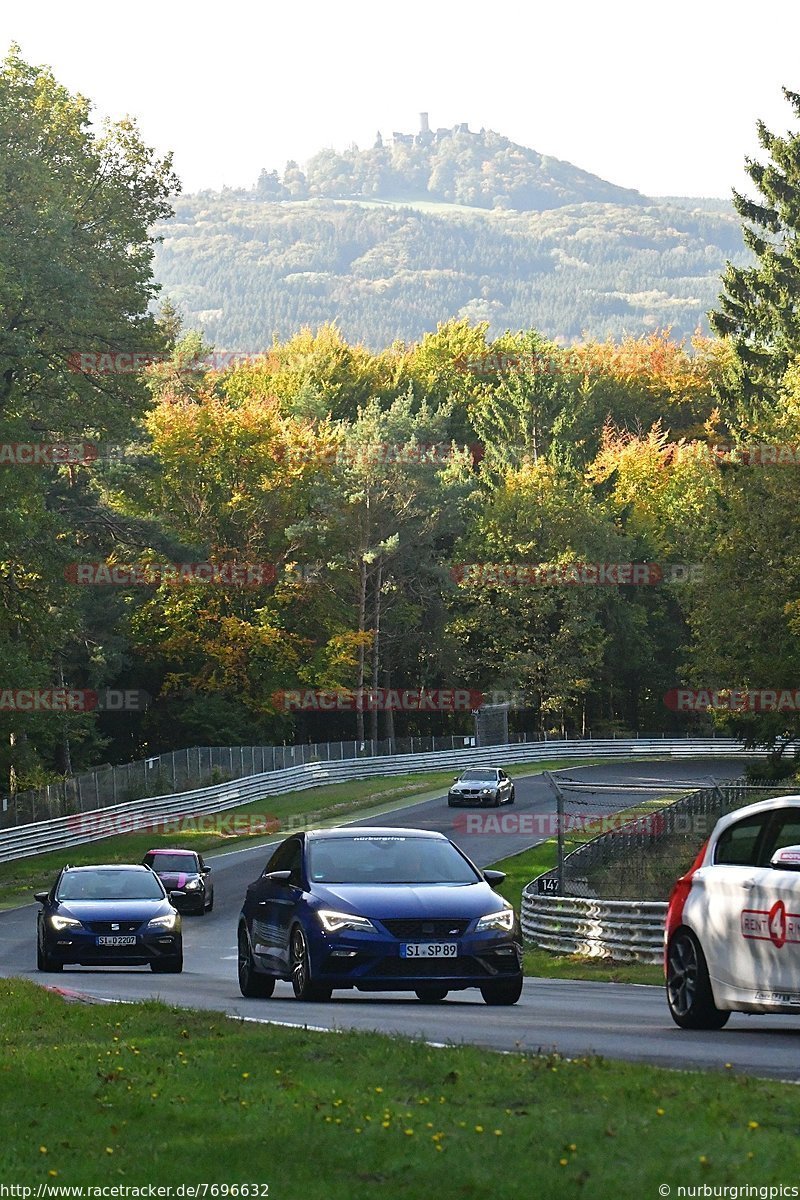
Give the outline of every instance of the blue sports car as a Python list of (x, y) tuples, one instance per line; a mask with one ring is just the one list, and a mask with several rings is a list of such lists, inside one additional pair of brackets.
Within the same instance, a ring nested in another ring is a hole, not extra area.
[(503, 872), (481, 871), (442, 833), (402, 828), (353, 827), (297, 833), (276, 847), (261, 876), (248, 887), (238, 926), (238, 971), (241, 994), (250, 997), (270, 997), (278, 980), (291, 981), (298, 1000), (329, 1000), (333, 989), (355, 988), (361, 991), (413, 991), (421, 1001), (442, 1001), (449, 991), (478, 987), (486, 1004), (509, 1005), (518, 1001), (522, 988), (522, 948), (519, 924), (512, 907), (491, 889), (504, 878)]
[[(34, 895), (42, 906), (37, 917), (37, 967), (42, 972), (60, 971), (67, 964), (98, 965), (150, 965), (153, 972), (180, 973), (183, 965), (181, 920), (157, 875), (143, 865), (104, 865), (63, 868), (49, 892), (39, 892)], [(177, 899), (185, 893), (173, 892)]]

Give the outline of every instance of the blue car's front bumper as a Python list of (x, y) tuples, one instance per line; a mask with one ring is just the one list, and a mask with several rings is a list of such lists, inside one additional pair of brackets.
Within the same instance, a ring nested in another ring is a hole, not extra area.
[(45, 950), (53, 961), (65, 965), (113, 965), (124, 966), (143, 965), (165, 958), (170, 959), (182, 954), (182, 935), (180, 931), (140, 931), (136, 934), (130, 934), (136, 939), (132, 945), (98, 945), (98, 934), (94, 931), (74, 931), (49, 932), (45, 938)]
[[(367, 991), (413, 990), (436, 984), (457, 990), (520, 977), (522, 970), (522, 945), (515, 933), (492, 931), (468, 933), (453, 938), (395, 937), (383, 932), (350, 931), (329, 935), (317, 927), (309, 931), (312, 976), (321, 986), (335, 988), (356, 988)], [(406, 958), (401, 955), (401, 946), (409, 943), (443, 941), (457, 944), (457, 954), (453, 957)]]

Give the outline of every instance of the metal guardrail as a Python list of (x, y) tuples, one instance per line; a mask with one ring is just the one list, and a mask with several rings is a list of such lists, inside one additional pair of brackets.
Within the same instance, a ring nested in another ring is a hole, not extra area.
[(667, 904), (663, 902), (596, 900), (566, 896), (536, 896), (525, 891), (522, 898), (522, 926), (524, 937), (540, 948), (564, 954), (577, 954), (589, 957), (612, 957), (617, 962), (636, 961), (647, 963), (660, 963), (663, 955), (663, 933)]
[(728, 757), (746, 753), (734, 739), (680, 739), (569, 741), (496, 746), (416, 755), (390, 756), (306, 764), (193, 791), (135, 801), (0, 831), (0, 863), (96, 841), (114, 834), (143, 829), (166, 819), (216, 813), (289, 792), (352, 780), (411, 773), (459, 769), (470, 765), (548, 761), (555, 759), (674, 756), (679, 757)]

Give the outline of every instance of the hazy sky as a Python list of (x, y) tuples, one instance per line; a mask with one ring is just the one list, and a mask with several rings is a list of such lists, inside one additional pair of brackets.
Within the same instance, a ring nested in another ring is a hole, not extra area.
[(420, 110), (428, 110), (432, 127), (466, 121), (474, 131), (484, 126), (618, 183), (651, 194), (729, 195), (730, 186), (743, 186), (743, 156), (756, 153), (755, 118), (783, 132), (792, 122), (780, 85), (800, 92), (800, 6), (789, 0), (764, 0), (746, 10), (739, 0), (677, 0), (655, 5), (638, 0), (552, 0), (494, 0), (490, 3), (407, 0), (392, 4), (363, 0), (227, 1), (208, 7), (185, 0), (30, 0), (7, 0), (0, 17), (0, 47), (17, 40), (27, 60), (51, 64), (62, 83), (94, 100), (99, 115), (135, 115), (147, 140), (161, 150), (172, 149), (185, 190), (253, 185), (261, 166), (282, 170), (288, 157), (302, 161), (323, 146), (371, 145), (377, 129), (415, 131)]

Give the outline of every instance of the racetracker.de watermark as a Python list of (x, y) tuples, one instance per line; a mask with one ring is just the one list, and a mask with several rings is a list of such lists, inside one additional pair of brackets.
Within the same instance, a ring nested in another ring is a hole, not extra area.
[(232, 587), (256, 587), (273, 583), (277, 575), (276, 565), (270, 563), (200, 562), (157, 563), (126, 565), (99, 563), (74, 563), (65, 568), (64, 575), (67, 582), (77, 585), (134, 587), (200, 583)]
[(653, 586), (661, 584), (700, 583), (703, 576), (703, 564), (674, 563), (668, 564), (623, 562), (601, 563), (572, 562), (531, 564), (532, 563), (470, 563), (454, 564), (450, 569), (450, 575), (457, 584), (469, 586), (520, 586), (543, 587), (576, 586)]
[(154, 355), (143, 352), (76, 350), (67, 355), (67, 367), (71, 372), (87, 375), (120, 375), (135, 374), (154, 366), (168, 366), (177, 373), (182, 374), (215, 371), (223, 371), (243, 366), (264, 366), (272, 360), (272, 355), (266, 351), (212, 351), (200, 357), (176, 362), (171, 355)]
[(800, 689), (776, 688), (759, 689), (745, 688), (672, 689), (665, 694), (663, 699), (666, 707), (676, 712), (703, 712), (714, 711), (759, 713), (776, 712), (800, 712)]
[(631, 817), (626, 813), (588, 812), (559, 815), (555, 813), (476, 811), (459, 812), (453, 819), (452, 826), (455, 835), (475, 836), (520, 835), (547, 838), (557, 837), (561, 834), (594, 836), (611, 833), (657, 836), (673, 834), (688, 835), (707, 835), (717, 820), (705, 814), (694, 814), (665, 811)]
[(364, 689), (300, 689), (276, 691), (272, 696), (273, 706), (280, 711), (348, 711), (468, 712), (479, 709), (484, 702), (484, 693), (464, 688), (432, 689)]
[(0, 444), (0, 466), (35, 466), (39, 467), (69, 465), (87, 465), (96, 461), (98, 457), (98, 447), (88, 442), (75, 443), (59, 442), (9, 442)]
[(367, 467), (397, 465), (417, 465), (444, 466), (459, 457), (468, 454), (475, 466), (484, 458), (485, 448), (482, 443), (458, 444), (450, 442), (426, 443), (381, 442), (358, 445), (351, 444), (322, 447), (295, 447), (280, 448), (276, 455), (278, 461), (294, 464), (311, 462), (320, 465), (330, 465)]
[(107, 688), (96, 690), (61, 687), (51, 688), (12, 688), (0, 689), (0, 712), (39, 713), (60, 713), (77, 714), (95, 711), (120, 712), (143, 712), (150, 702), (149, 693), (139, 689), (117, 689)]

